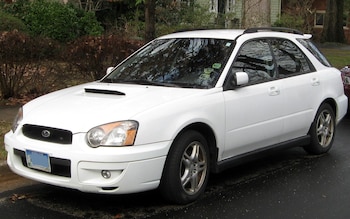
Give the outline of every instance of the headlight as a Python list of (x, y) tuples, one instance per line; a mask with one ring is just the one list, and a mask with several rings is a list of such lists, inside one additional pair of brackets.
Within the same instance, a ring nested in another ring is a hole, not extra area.
[(87, 134), (87, 139), (88, 143), (91, 147), (108, 146), (129, 146), (133, 145), (135, 140), (138, 127), (138, 122), (134, 121), (122, 121), (106, 124), (92, 128)]
[(11, 128), (13, 132), (15, 132), (20, 122), (22, 121), (23, 117), (23, 111), (22, 107), (20, 108), (19, 108), (18, 112), (12, 124), (12, 128)]

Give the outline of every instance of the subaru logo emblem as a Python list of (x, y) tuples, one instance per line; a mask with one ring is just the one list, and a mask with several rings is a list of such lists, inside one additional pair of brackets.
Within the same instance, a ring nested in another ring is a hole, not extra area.
[(50, 137), (51, 134), (50, 131), (46, 130), (43, 130), (41, 133), (42, 137), (46, 138)]

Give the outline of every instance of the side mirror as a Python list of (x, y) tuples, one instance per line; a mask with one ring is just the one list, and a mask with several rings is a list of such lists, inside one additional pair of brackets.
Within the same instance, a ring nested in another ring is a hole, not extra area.
[(106, 71), (106, 75), (107, 75), (112, 72), (112, 69), (113, 71), (114, 67), (108, 67)]
[(224, 84), (224, 90), (232, 90), (236, 88), (238, 86), (247, 84), (249, 81), (249, 77), (247, 73), (245, 72), (230, 72), (228, 75)]
[(249, 81), (249, 77), (247, 73), (245, 72), (235, 72), (237, 73), (233, 73), (235, 74), (236, 84), (237, 86), (242, 85), (244, 85), (248, 83)]

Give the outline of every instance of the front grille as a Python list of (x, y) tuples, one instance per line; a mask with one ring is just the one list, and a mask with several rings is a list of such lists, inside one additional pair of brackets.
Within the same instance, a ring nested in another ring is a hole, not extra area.
[(22, 131), (25, 136), (29, 138), (50, 142), (62, 144), (71, 144), (72, 142), (72, 132), (67, 130), (60, 129), (42, 126), (32, 125), (28, 124), (24, 124), (26, 125), (23, 125)]
[[(50, 157), (51, 172), (50, 173), (54, 175), (66, 177), (71, 177), (71, 162), (70, 160), (52, 157)], [(17, 149), (14, 149), (14, 154), (20, 157), (22, 162), (23, 166), (28, 167), (27, 164), (27, 162), (25, 152)]]

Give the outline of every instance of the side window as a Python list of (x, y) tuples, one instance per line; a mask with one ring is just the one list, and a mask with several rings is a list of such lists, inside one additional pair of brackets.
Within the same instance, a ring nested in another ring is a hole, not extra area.
[(232, 65), (231, 70), (233, 72), (246, 72), (249, 77), (249, 83), (257, 83), (268, 80), (275, 77), (275, 71), (272, 54), (267, 40), (260, 39), (260, 40), (249, 41), (242, 46), (235, 60)]
[(310, 51), (322, 64), (326, 66), (331, 67), (331, 65), (326, 58), (319, 50), (316, 46), (311, 40), (307, 39), (297, 39), (300, 43)]
[(280, 78), (287, 77), (295, 74), (299, 74), (311, 72), (311, 68), (307, 59), (301, 51), (295, 44), (288, 40), (282, 39), (271, 39), (271, 45), (276, 61), (278, 72)]

